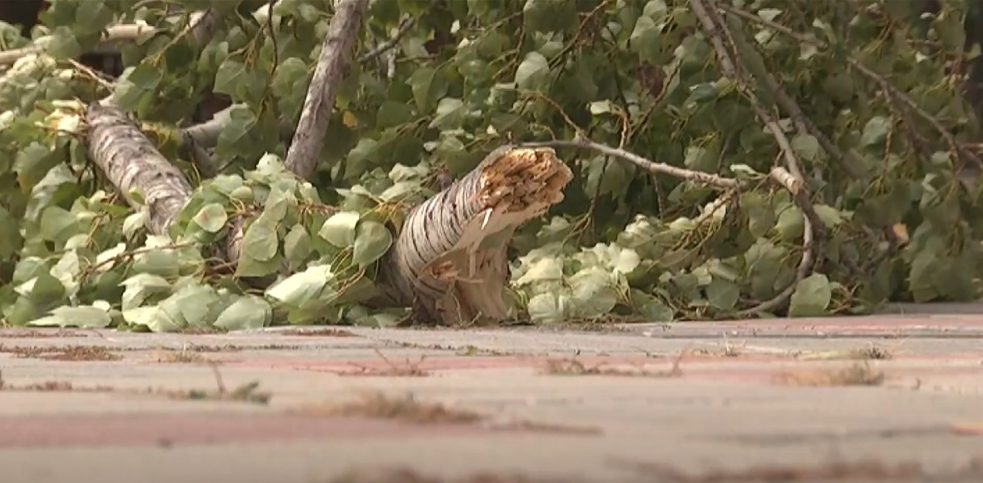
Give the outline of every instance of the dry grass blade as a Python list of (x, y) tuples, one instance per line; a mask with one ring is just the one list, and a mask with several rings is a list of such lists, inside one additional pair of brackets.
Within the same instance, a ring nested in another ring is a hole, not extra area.
[(604, 363), (593, 366), (587, 366), (574, 358), (554, 360), (548, 360), (544, 369), (544, 374), (568, 376), (592, 376), (647, 377), (663, 378), (683, 376), (680, 366), (683, 357), (689, 353), (688, 349), (682, 351), (674, 360), (670, 369), (661, 371), (651, 371), (643, 368), (631, 369), (604, 367)]
[(412, 363), (407, 360), (405, 365), (399, 365), (394, 363), (389, 359), (383, 355), (379, 349), (374, 349), (376, 353), (385, 363), (387, 367), (383, 368), (368, 367), (352, 364), (360, 370), (354, 373), (342, 373), (343, 376), (367, 376), (390, 377), (425, 377), (431, 374), (420, 367), (425, 357), (422, 355), (416, 363)]
[(338, 416), (355, 416), (395, 420), (417, 424), (469, 424), (479, 422), (485, 418), (481, 415), (470, 410), (450, 408), (440, 403), (418, 401), (411, 393), (401, 397), (393, 397), (381, 392), (374, 391), (362, 393), (358, 399), (349, 402), (336, 405), (319, 404), (302, 407), (299, 411), (305, 413), (311, 413)]
[(855, 364), (845, 368), (833, 369), (804, 370), (784, 373), (777, 378), (779, 382), (788, 385), (821, 387), (822, 386), (873, 386), (882, 384), (885, 379), (884, 373), (875, 369), (865, 362), (861, 364)]
[(109, 348), (102, 346), (94, 346), (74, 345), (65, 347), (55, 346), (6, 346), (0, 345), (0, 352), (13, 354), (19, 358), (35, 358), (48, 360), (69, 361), (109, 361), (119, 360), (123, 357), (113, 352)]
[(560, 479), (541, 477), (534, 477), (517, 474), (499, 474), (483, 472), (465, 475), (452, 479), (421, 474), (412, 469), (406, 468), (373, 468), (369, 469), (351, 471), (329, 481), (329, 483), (582, 483), (583, 480)]
[(278, 332), (279, 335), (288, 336), (321, 337), (359, 337), (358, 335), (350, 331), (344, 329), (332, 328), (308, 329), (298, 329), (294, 328)]
[(838, 350), (818, 352), (807, 354), (800, 356), (800, 360), (889, 360), (894, 356), (890, 350), (872, 345), (872, 346), (860, 349)]
[(655, 481), (667, 483), (804, 483), (861, 481), (868, 482), (892, 483), (938, 481), (979, 481), (983, 476), (983, 460), (975, 459), (968, 464), (950, 472), (935, 474), (926, 470), (920, 462), (887, 463), (875, 460), (864, 460), (853, 462), (830, 462), (814, 466), (772, 465), (757, 466), (739, 470), (713, 470), (699, 474), (690, 474), (673, 467), (656, 463), (618, 461), (618, 466), (624, 466)]
[(168, 351), (163, 353), (157, 358), (157, 362), (162, 363), (182, 363), (201, 364), (214, 362), (197, 352), (182, 351)]

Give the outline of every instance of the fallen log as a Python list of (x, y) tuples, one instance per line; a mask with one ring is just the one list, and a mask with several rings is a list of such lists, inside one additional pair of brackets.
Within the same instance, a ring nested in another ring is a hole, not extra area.
[(514, 231), (522, 224), (541, 215), (552, 205), (564, 199), (562, 191), (572, 178), (572, 173), (551, 148), (521, 148), (507, 145), (494, 150), (470, 173), (410, 211), (394, 246), (382, 260), (378, 283), (395, 304), (412, 306), (416, 321), (429, 324), (458, 325), (464, 323), (499, 322), (509, 317), (509, 308), (502, 294), (510, 279), (506, 249)]

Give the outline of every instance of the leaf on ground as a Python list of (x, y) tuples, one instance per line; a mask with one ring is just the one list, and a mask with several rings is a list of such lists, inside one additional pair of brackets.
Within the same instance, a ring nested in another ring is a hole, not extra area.
[(67, 327), (90, 328), (105, 328), (111, 325), (112, 321), (110, 314), (104, 309), (92, 306), (62, 306), (52, 310), (50, 315), (31, 321), (26, 325), (33, 326), (46, 326)]
[(303, 304), (318, 299), (328, 282), (335, 279), (330, 266), (324, 265), (316, 265), (308, 268), (304, 271), (296, 273), (269, 288), (266, 292), (267, 296), (291, 307), (299, 307)]
[(214, 324), (217, 327), (228, 330), (237, 330), (258, 329), (269, 325), (272, 319), (272, 309), (268, 302), (259, 297), (252, 295), (246, 295), (239, 298), (223, 311), (219, 315)]
[(790, 302), (789, 315), (795, 317), (803, 317), (820, 316), (825, 315), (827, 307), (829, 306), (832, 296), (832, 287), (825, 274), (815, 273), (801, 280), (797, 285), (791, 297)]

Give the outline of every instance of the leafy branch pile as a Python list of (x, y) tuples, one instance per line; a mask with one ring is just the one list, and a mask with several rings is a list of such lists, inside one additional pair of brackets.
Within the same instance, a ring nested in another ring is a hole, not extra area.
[[(978, 124), (963, 90), (967, 68), (980, 51), (965, 39), (966, 1), (940, 1), (934, 11), (915, 11), (916, 2), (874, 1), (591, 0), (587, 1), (346, 0), (347, 9), (366, 9), (350, 32), (332, 22), (338, 14), (329, 0), (105, 2), (54, 0), (31, 41), (0, 23), (0, 304), (5, 324), (111, 326), (166, 332), (190, 327), (249, 328), (282, 323), (344, 323), (392, 325), (405, 318), (405, 307), (381, 309), (386, 289), (377, 283), (409, 209), (441, 190), (440, 179), (463, 176), (504, 142), (554, 147), (575, 173), (562, 201), (544, 219), (527, 224), (512, 238), (511, 288), (519, 317), (541, 322), (610, 316), (660, 320), (866, 312), (885, 300), (967, 300), (979, 297), (981, 272)], [(149, 193), (126, 190), (94, 158), (86, 107), (111, 95), (116, 107), (132, 114), (154, 149), (191, 181), (179, 213), (159, 231)], [(318, 138), (303, 138), (305, 101), (323, 82), (331, 112)], [(72, 59), (107, 44), (118, 50), (126, 67), (118, 80)], [(342, 75), (318, 65), (322, 43), (343, 49), (346, 34), (354, 35), (352, 62)], [(204, 124), (190, 122), (198, 104), (219, 93), (233, 103)]]

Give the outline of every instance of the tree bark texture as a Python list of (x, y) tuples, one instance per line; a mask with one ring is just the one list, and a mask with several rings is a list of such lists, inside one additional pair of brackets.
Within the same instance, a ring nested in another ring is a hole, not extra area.
[(287, 168), (299, 176), (306, 179), (314, 172), (335, 99), (335, 93), (343, 77), (347, 74), (354, 44), (368, 0), (339, 0), (337, 5), (321, 50), (315, 71), (308, 90), (294, 137), (286, 155), (285, 164)]
[(563, 199), (562, 191), (572, 178), (572, 173), (551, 148), (519, 148), (504, 145), (490, 154), (469, 174), (410, 211), (396, 243), (383, 260), (378, 280), (380, 287), (396, 304), (413, 307), (415, 319), (421, 323), (451, 325), (498, 322), (508, 318), (510, 310), (503, 296), (510, 277), (506, 250), (513, 233), (518, 226), (544, 213), (549, 207)]
[(89, 155), (132, 206), (136, 207), (140, 204), (132, 197), (131, 190), (140, 190), (144, 199), (143, 205), (147, 211), (147, 226), (150, 232), (156, 235), (166, 235), (167, 229), (176, 218), (191, 194), (192, 188), (181, 171), (162, 156), (132, 120), (122, 111), (107, 101), (91, 103), (84, 115), (89, 126), (87, 141)]

